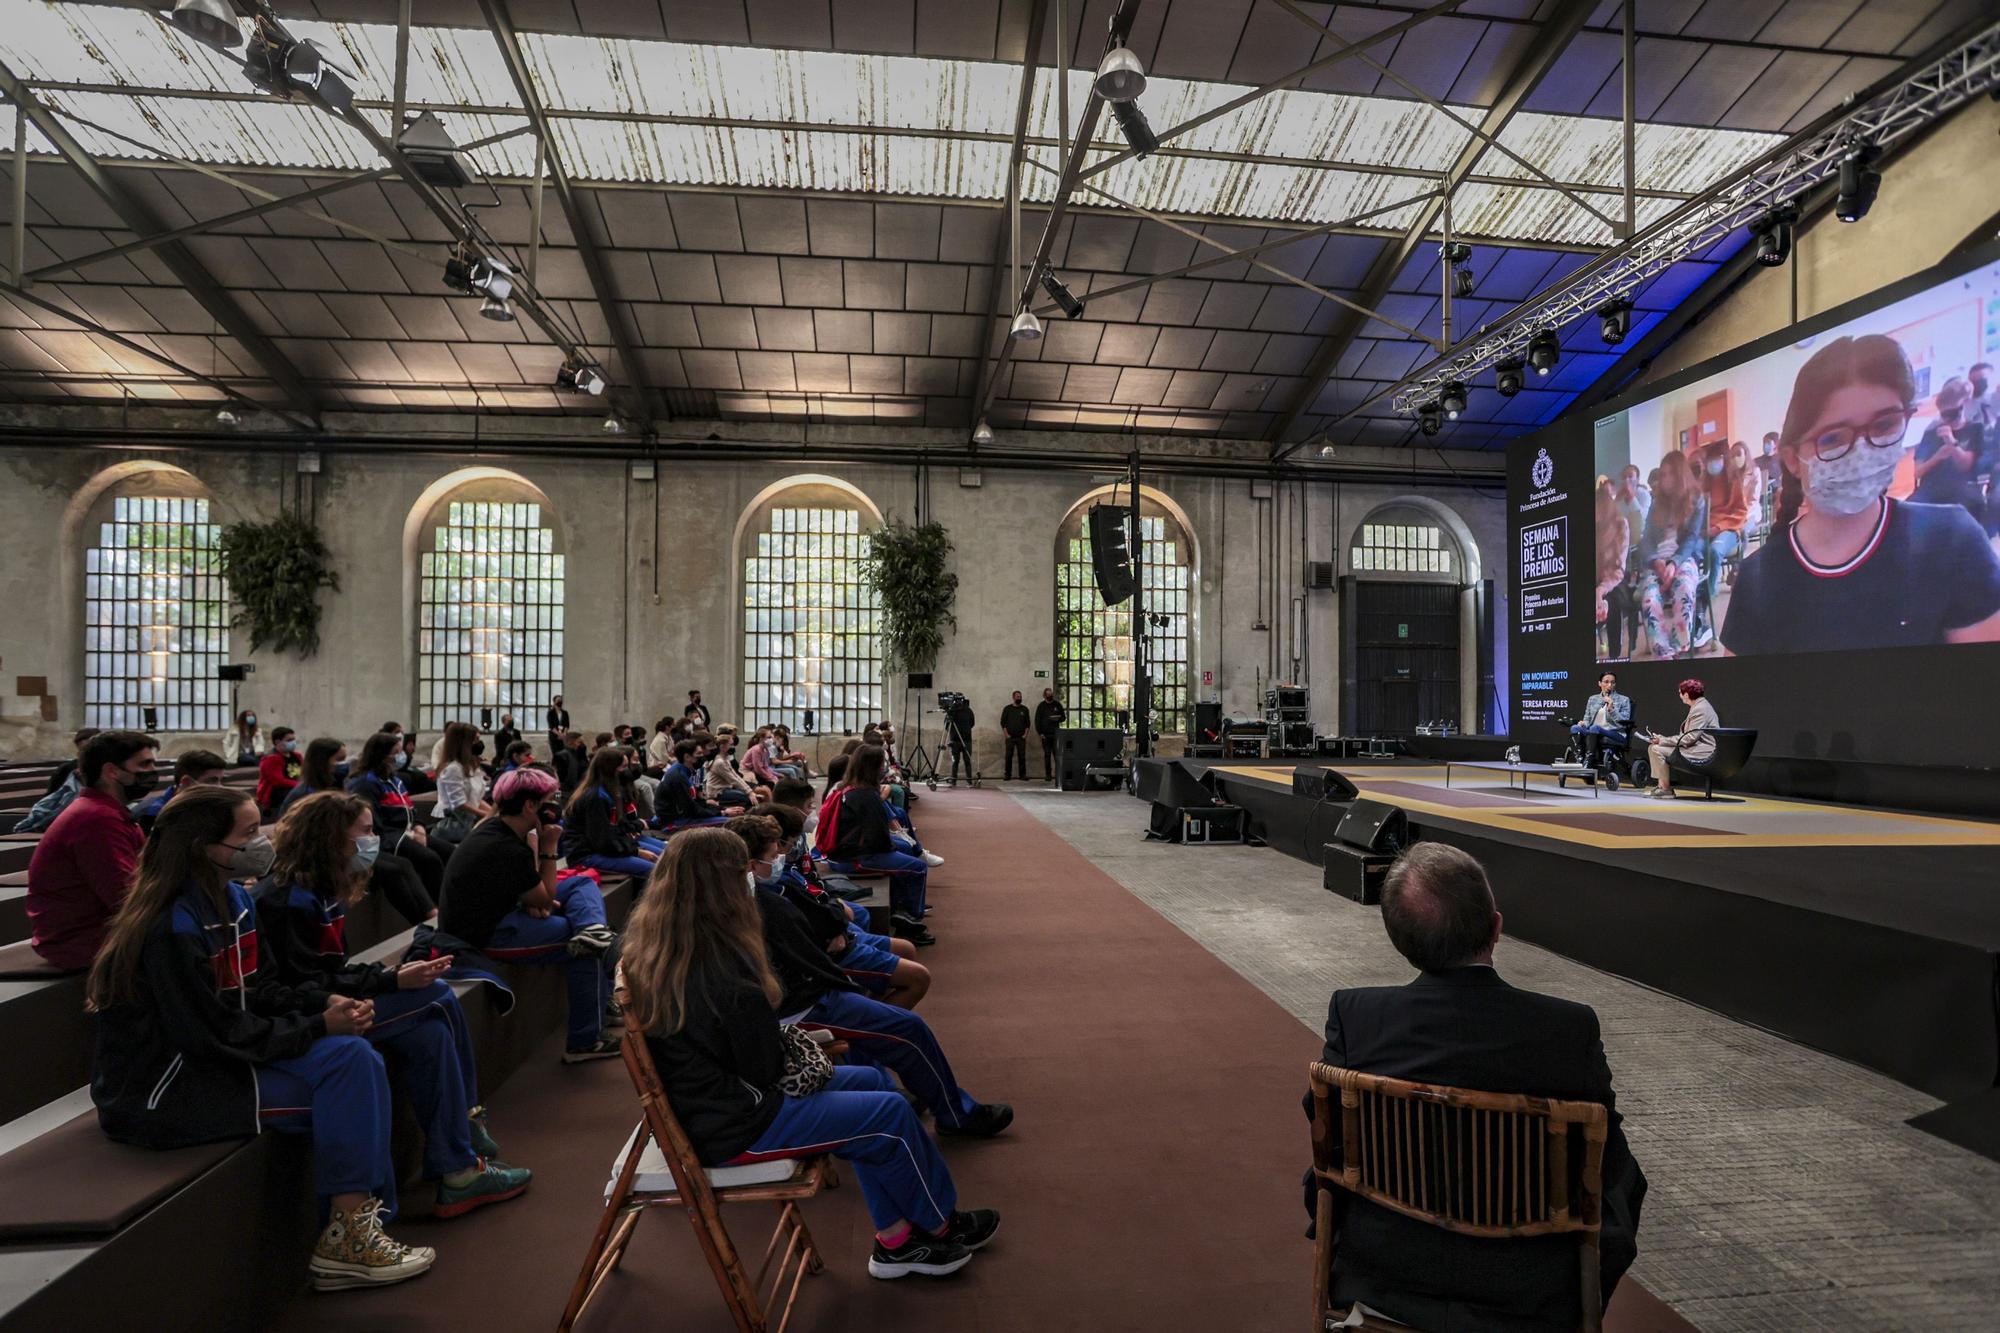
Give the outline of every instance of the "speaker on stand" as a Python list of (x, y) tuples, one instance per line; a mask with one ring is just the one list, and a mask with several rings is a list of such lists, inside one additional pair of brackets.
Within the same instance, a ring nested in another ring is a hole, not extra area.
[(1093, 573), (1100, 596), (1107, 607), (1118, 605), (1132, 596), (1135, 587), (1130, 546), (1129, 520), (1132, 510), (1130, 506), (1099, 504), (1088, 510), (1087, 523), (1091, 545)]

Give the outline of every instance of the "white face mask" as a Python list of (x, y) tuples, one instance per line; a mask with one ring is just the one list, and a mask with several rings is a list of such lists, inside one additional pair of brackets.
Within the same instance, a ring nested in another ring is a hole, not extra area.
[(1804, 491), (1813, 508), (1840, 515), (1852, 515), (1864, 511), (1881, 497), (1892, 480), (1904, 451), (1902, 446), (1878, 448), (1858, 440), (1848, 454), (1830, 462), (1810, 455), (1804, 458), (1807, 469), (1804, 481)]
[(758, 886), (756, 877), (754, 871), (750, 871), (746, 870), (745, 878), (746, 882), (746, 891), (754, 897)]
[(818, 821), (818, 810), (814, 809), (808, 813), (804, 826), (805, 834), (810, 835), (815, 831)]

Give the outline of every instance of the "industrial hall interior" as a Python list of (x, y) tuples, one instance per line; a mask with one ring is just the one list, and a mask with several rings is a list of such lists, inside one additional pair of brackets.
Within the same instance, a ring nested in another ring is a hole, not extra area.
[(0, 0), (0, 1333), (620, 1333), (1807, 1333), (1991, 1333), (2000, 1304), (2000, 10), (1981, 0)]

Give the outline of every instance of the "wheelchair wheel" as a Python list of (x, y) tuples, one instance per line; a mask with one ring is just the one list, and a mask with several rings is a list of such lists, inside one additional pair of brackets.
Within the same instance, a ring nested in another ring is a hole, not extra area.
[(1605, 786), (1608, 791), (1615, 792), (1619, 789), (1620, 780), (1615, 767), (1608, 767), (1605, 772)]

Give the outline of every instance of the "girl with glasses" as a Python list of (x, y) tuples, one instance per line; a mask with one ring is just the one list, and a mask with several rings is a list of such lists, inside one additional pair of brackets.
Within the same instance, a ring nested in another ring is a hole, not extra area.
[(1914, 374), (1900, 344), (1884, 334), (1840, 338), (1817, 351), (1799, 371), (1778, 443), (1783, 476), (1770, 540), (1743, 562), (1723, 627), (1723, 645), (1733, 654), (1797, 652), (2000, 640), (2000, 562), (1977, 521), (1961, 506), (1896, 501), (1887, 495), (1904, 453), (1917, 398)]

